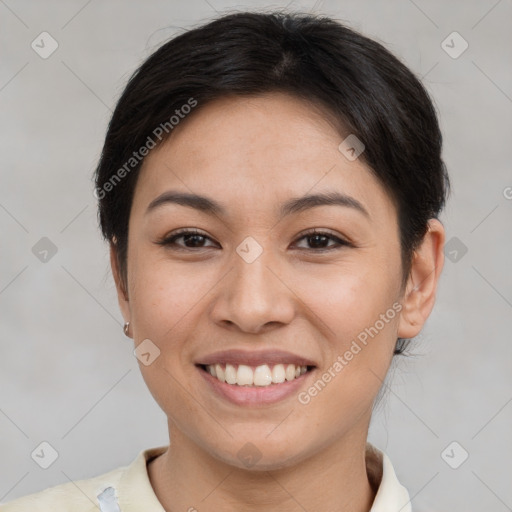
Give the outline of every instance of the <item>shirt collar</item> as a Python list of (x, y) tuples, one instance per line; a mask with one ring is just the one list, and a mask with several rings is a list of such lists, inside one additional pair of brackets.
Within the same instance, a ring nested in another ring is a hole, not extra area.
[[(160, 446), (141, 451), (130, 465), (124, 470), (118, 485), (118, 499), (121, 512), (129, 512), (141, 510), (148, 512), (165, 512), (152, 487), (147, 470), (147, 465), (151, 460), (165, 452), (169, 446)], [(368, 478), (376, 493), (370, 512), (411, 512), (409, 493), (399, 482), (389, 457), (371, 444), (367, 442), (366, 449), (366, 461)]]
[(124, 471), (119, 482), (118, 499), (121, 512), (132, 512), (143, 510), (146, 512), (166, 512), (155, 494), (150, 481), (147, 468), (149, 461), (165, 452), (169, 446), (160, 446), (140, 451), (138, 455), (135, 459)]
[(366, 444), (366, 460), (367, 472), (370, 483), (377, 492), (373, 503), (370, 512), (411, 512), (411, 507), (409, 494), (406, 488), (401, 485), (397, 477), (390, 459), (386, 454), (369, 443)]

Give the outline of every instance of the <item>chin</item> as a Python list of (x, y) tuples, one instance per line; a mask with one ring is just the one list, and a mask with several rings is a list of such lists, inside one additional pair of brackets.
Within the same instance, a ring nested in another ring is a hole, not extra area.
[[(292, 467), (298, 463), (308, 458), (309, 454), (306, 450), (302, 442), (291, 443), (290, 446), (283, 446), (282, 439), (276, 439), (271, 442), (263, 436), (259, 438), (248, 439), (246, 436), (243, 440), (233, 440), (230, 447), (221, 452), (218, 447), (210, 452), (212, 456), (228, 465), (239, 469), (257, 472), (264, 471), (270, 471)], [(300, 451), (296, 451), (299, 447)]]

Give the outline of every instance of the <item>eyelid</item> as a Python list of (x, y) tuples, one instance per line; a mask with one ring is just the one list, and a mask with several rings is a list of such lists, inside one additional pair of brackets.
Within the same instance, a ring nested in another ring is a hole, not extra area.
[[(294, 244), (301, 240), (310, 236), (317, 235), (326, 236), (332, 241), (334, 241), (336, 245), (330, 247), (320, 248), (298, 248), (300, 250), (317, 253), (327, 252), (345, 247), (354, 247), (353, 243), (345, 237), (336, 234), (325, 228), (311, 228), (302, 231), (298, 234), (293, 243)], [(173, 245), (176, 250), (180, 250), (196, 252), (209, 247), (204, 247), (192, 248), (178, 245), (173, 241), (185, 235), (199, 235), (211, 241), (214, 241), (208, 234), (196, 228), (181, 228), (173, 232), (172, 232), (156, 242), (158, 245), (167, 246)]]
[(310, 228), (312, 229), (307, 229), (298, 234), (294, 242), (295, 243), (302, 239), (315, 235), (327, 236), (330, 240), (335, 241), (337, 245), (334, 246), (316, 249), (302, 249), (311, 252), (319, 253), (324, 252), (328, 252), (333, 250), (340, 249), (345, 246), (354, 247), (353, 243), (345, 237), (337, 234), (328, 229), (320, 228)]
[[(211, 241), (214, 241), (208, 234), (196, 228), (181, 228), (167, 234), (156, 242), (159, 245), (165, 246), (170, 245), (174, 240), (179, 238), (185, 235), (199, 235), (204, 237)], [(180, 249), (187, 250), (193, 250), (195, 249), (186, 247), (176, 246)], [(198, 248), (194, 250), (200, 250), (204, 248)]]
[(352, 242), (348, 238), (341, 235), (326, 228), (312, 228), (301, 231), (297, 236), (296, 241), (306, 236), (319, 235), (326, 235), (338, 240), (343, 243), (352, 245)]

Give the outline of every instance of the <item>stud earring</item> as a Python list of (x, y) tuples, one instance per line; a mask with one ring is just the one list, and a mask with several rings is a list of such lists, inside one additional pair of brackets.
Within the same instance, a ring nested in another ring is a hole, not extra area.
[(125, 336), (129, 337), (128, 336), (128, 333), (130, 322), (126, 322), (124, 325), (123, 329)]

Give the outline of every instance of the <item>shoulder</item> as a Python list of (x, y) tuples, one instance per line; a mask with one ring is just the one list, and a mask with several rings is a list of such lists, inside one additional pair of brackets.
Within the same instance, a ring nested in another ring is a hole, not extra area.
[(79, 480), (58, 485), (19, 498), (0, 506), (1, 512), (67, 512), (71, 511), (76, 512), (98, 512), (98, 495), (102, 493), (106, 488), (117, 486), (126, 467), (120, 467), (106, 473), (87, 479)]
[(4, 504), (0, 504), (0, 512), (97, 512), (101, 510), (121, 510), (125, 512), (143, 510), (165, 512), (154, 493), (147, 470), (147, 463), (167, 450), (168, 446), (160, 446), (142, 450), (129, 464), (91, 478), (73, 481), (51, 487), (41, 491), (27, 495)]

